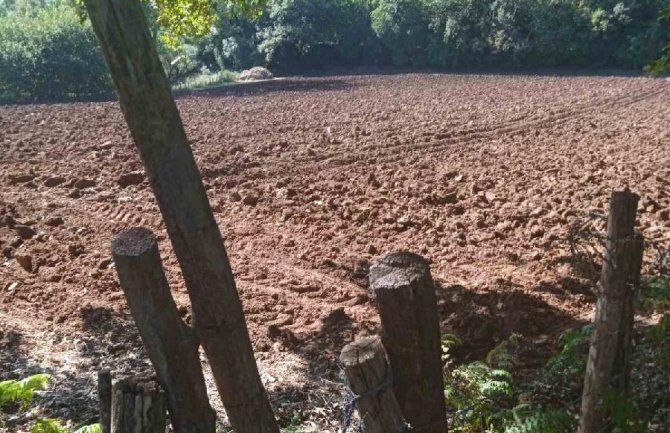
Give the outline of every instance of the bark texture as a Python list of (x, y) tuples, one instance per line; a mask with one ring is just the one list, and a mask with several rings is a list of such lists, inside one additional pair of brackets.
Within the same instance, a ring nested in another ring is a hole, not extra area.
[(100, 433), (111, 433), (111, 419), (112, 397), (112, 381), (111, 372), (107, 369), (103, 369), (98, 372), (98, 387), (99, 415)]
[(123, 113), (143, 162), (183, 274), (192, 304), (195, 330), (209, 360), (220, 395), (233, 429), (241, 433), (278, 433), (279, 430), (258, 372), (241, 304), (223, 241), (213, 215), (167, 79), (163, 70), (139, 0), (85, 0), (85, 4), (115, 85)]
[(394, 392), (406, 420), (412, 427), (412, 432), (423, 433), (443, 433), (447, 431), (446, 409), (443, 391), (443, 381), (441, 355), (441, 343), (435, 288), (427, 261), (420, 256), (405, 252), (387, 254), (372, 265), (369, 272), (370, 287), (376, 300), (382, 324), (382, 341), (387, 353), (393, 373)]
[(605, 248), (605, 256), (602, 269), (594, 322), (594, 326), (586, 369), (580, 414), (579, 433), (604, 433), (611, 432), (613, 427), (610, 422), (612, 407), (607, 407), (606, 401), (626, 397), (629, 391), (631, 338), (633, 327), (634, 313), (633, 309), (634, 291), (639, 285), (644, 243), (642, 235), (635, 232), (635, 221), (639, 196), (628, 191), (612, 193)]
[(392, 389), (391, 373), (383, 346), (378, 338), (374, 337), (360, 339), (344, 347), (341, 353), (340, 358), (351, 390), (356, 396), (356, 404), (362, 423), (364, 433), (400, 433), (406, 431), (406, 424)]
[(112, 414), (112, 433), (165, 433), (166, 425), (166, 402), (165, 397), (157, 382), (151, 379), (131, 378), (116, 382), (113, 387)]
[(215, 433), (215, 414), (209, 403), (207, 392), (198, 352), (199, 345), (191, 328), (182, 322), (172, 296), (162, 265), (156, 240), (152, 232), (145, 228), (133, 228), (121, 232), (116, 236), (112, 244), (112, 253), (121, 285), (143, 342), (159, 380), (166, 392), (171, 421), (175, 433)]

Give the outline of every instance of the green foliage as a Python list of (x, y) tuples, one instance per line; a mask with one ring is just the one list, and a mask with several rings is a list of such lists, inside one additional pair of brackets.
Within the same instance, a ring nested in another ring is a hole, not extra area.
[(237, 78), (237, 73), (227, 70), (223, 70), (215, 73), (207, 72), (187, 77), (184, 81), (183, 81), (172, 88), (179, 90), (189, 90), (206, 89), (206, 88), (219, 86), (223, 84), (234, 82)]
[[(478, 361), (459, 366), (445, 375), (445, 396), (448, 407), (455, 410), (450, 427), (450, 431), (460, 433), (476, 432), (502, 428), (505, 422), (511, 418), (511, 410), (516, 399), (511, 373), (505, 369), (495, 368), (487, 363)], [(509, 366), (514, 364), (512, 351), (519, 341), (519, 336), (513, 334), (509, 339), (503, 342), (488, 354), (488, 361), (501, 361)], [(456, 336), (446, 335), (443, 339), (443, 348), (450, 349), (461, 343)]]
[(104, 62), (93, 33), (89, 26), (82, 25), (73, 9), (67, 5), (56, 3), (45, 8), (22, 15), (12, 13), (0, 19), (0, 99), (11, 100), (49, 100), (70, 97), (95, 96), (110, 92), (111, 86)]
[(338, 65), (361, 64), (369, 55), (373, 45), (373, 35), (370, 29), (369, 12), (364, 2), (345, 0), (273, 0), (268, 5), (267, 16), (260, 24), (258, 32), (259, 43), (258, 50), (264, 56), (266, 64), (274, 69), (286, 71), (321, 69)]
[(21, 380), (11, 380), (0, 382), (0, 409), (11, 403), (19, 403), (23, 409), (28, 406), (32, 401), (35, 391), (39, 391), (45, 388), (50, 376), (46, 374), (36, 374)]
[[(26, 410), (31, 403), (33, 399), (35, 391), (40, 391), (45, 389), (50, 377), (48, 374), (36, 374), (20, 380), (11, 380), (0, 382), (0, 415), (2, 415), (1, 410), (13, 403), (18, 403), (20, 406), (20, 410)], [(59, 420), (52, 418), (46, 418), (44, 419), (37, 419), (30, 428), (30, 433), (68, 433), (68, 430), (60, 424)], [(81, 427), (72, 433), (100, 433), (100, 424), (92, 424)], [(2, 420), (0, 417), (0, 427), (2, 427)]]
[[(450, 421), (450, 431), (458, 433), (570, 433), (576, 430), (576, 418), (570, 411), (562, 408), (546, 408), (540, 405), (524, 402), (524, 395), (520, 394), (514, 385), (512, 375), (507, 369), (515, 367), (518, 361), (515, 355), (521, 344), (521, 335), (514, 334), (502, 342), (487, 355), (487, 362), (474, 362), (459, 367), (445, 377), (445, 395), (448, 407), (456, 410)], [(566, 374), (561, 368), (571, 368), (576, 361), (572, 358), (580, 358), (578, 347), (587, 340), (591, 330), (587, 329), (568, 331), (561, 336), (561, 352), (555, 356), (545, 370), (555, 372), (551, 374)], [(450, 349), (454, 347), (453, 341), (461, 342), (456, 337), (446, 336), (442, 345)]]
[[(61, 425), (59, 420), (52, 418), (45, 419), (38, 419), (32, 426), (29, 433), (69, 433), (67, 429)], [(100, 433), (101, 430), (99, 422), (81, 427), (73, 432), (71, 433)]]
[(670, 308), (670, 277), (666, 276), (649, 277), (641, 286), (641, 288), (638, 294), (638, 306), (645, 311), (657, 311)]
[(593, 329), (593, 325), (587, 325), (578, 329), (571, 329), (564, 332), (559, 336), (559, 340), (560, 352), (549, 359), (545, 367), (545, 371), (551, 375), (561, 374), (571, 378), (579, 378), (584, 375), (586, 364), (586, 354), (588, 341)]
[(573, 433), (576, 429), (576, 419), (572, 414), (564, 410), (537, 410), (527, 405), (520, 405), (513, 410), (513, 421), (509, 422), (504, 428), (503, 433)]
[(613, 431), (632, 433), (646, 433), (648, 430), (644, 422), (638, 417), (636, 409), (633, 402), (630, 398), (619, 395), (608, 395), (604, 400), (604, 405), (606, 413), (610, 414), (609, 422), (613, 428)]
[(408, 66), (423, 67), (429, 65), (427, 49), (433, 38), (433, 33), (430, 28), (428, 10), (424, 2), (413, 0), (379, 0), (376, 7), (371, 14), (372, 27), (390, 57), (392, 63), (397, 66)]
[(487, 354), (486, 363), (494, 368), (506, 370), (511, 370), (517, 365), (517, 358), (516, 354), (519, 348), (522, 338), (521, 334), (513, 333), (510, 337), (502, 342)]
[(259, 50), (260, 39), (257, 34), (262, 17), (251, 17), (237, 12), (235, 8), (228, 5), (221, 5), (217, 14), (217, 20), (212, 30), (197, 45), (198, 49), (197, 60), (204, 66), (212, 71), (222, 69), (242, 70), (264, 63), (264, 57)]
[(451, 350), (463, 344), (462, 340), (457, 336), (453, 334), (444, 334), (441, 339), (441, 357), (443, 363), (448, 364), (451, 362)]
[(500, 416), (501, 410), (509, 407), (514, 395), (511, 374), (504, 370), (494, 369), (482, 362), (474, 362), (459, 367), (447, 375), (445, 383), (445, 396), (448, 406), (456, 410), (451, 427), (451, 431), (456, 432), (484, 431), (498, 425), (503, 421)]
[(80, 428), (74, 431), (73, 433), (99, 433), (101, 432), (101, 428), (99, 423), (95, 423), (93, 424), (87, 425)]
[(67, 433), (67, 431), (60, 423), (57, 419), (49, 418), (47, 419), (40, 419), (36, 421), (30, 429), (30, 433)]
[[(401, 67), (435, 68), (609, 67), (639, 70), (648, 63), (650, 72), (658, 73), (670, 65), (670, 0), (238, 0), (144, 0), (143, 5), (166, 72), (172, 83), (184, 82), (189, 76), (222, 70), (240, 70), (261, 64), (277, 72), (298, 73), (329, 68), (389, 64)], [(90, 26), (81, 20), (85, 15), (81, 0), (0, 0), (0, 100), (6, 101), (59, 99), (73, 97), (94, 97), (110, 93), (112, 88), (104, 62)]]
[(670, 312), (662, 317), (658, 324), (654, 325), (649, 331), (648, 338), (650, 342), (654, 345), (654, 358), (661, 368), (668, 368), (670, 365)]
[[(659, 74), (670, 69), (670, 37), (667, 36), (667, 30), (665, 35), (667, 43), (663, 48), (659, 57), (647, 65), (645, 69), (653, 74)], [(670, 28), (670, 6), (668, 6), (660, 13), (658, 20), (658, 26), (663, 27), (667, 29)]]
[(667, 367), (670, 363), (670, 312), (670, 277), (666, 276), (655, 276), (647, 279), (642, 286), (638, 294), (638, 306), (645, 311), (665, 312), (657, 324), (650, 327), (647, 333), (646, 337), (652, 348), (653, 359), (663, 368)]

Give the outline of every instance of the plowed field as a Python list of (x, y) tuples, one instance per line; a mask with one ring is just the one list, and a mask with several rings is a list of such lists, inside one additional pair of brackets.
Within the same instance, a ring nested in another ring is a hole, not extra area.
[[(652, 78), (410, 74), (292, 79), (229, 87), (180, 96), (178, 104), (235, 272), (262, 375), (284, 424), (298, 411), (325, 432), (337, 421), (341, 399), (339, 389), (336, 357), (342, 346), (357, 336), (377, 332), (378, 319), (366, 287), (366, 268), (372, 258), (393, 250), (411, 250), (428, 258), (438, 287), (442, 330), (459, 335), (466, 342), (458, 356), (466, 360), (480, 357), (513, 332), (520, 333), (528, 343), (524, 369), (536, 368), (554, 346), (557, 332), (588, 319), (594, 304), (590, 281), (571, 267), (566, 237), (571, 224), (606, 212), (611, 190), (627, 187), (641, 195), (640, 227), (648, 239), (668, 240), (670, 225), (670, 81)], [(161, 250), (175, 297), (186, 320), (190, 319), (188, 299), (157, 208), (117, 102), (0, 106), (0, 374), (0, 379), (36, 370), (53, 369), (57, 383), (45, 411), (80, 420), (96, 407), (90, 394), (96, 369), (105, 364), (122, 374), (144, 367), (144, 357), (111, 262), (110, 243), (114, 233), (130, 226), (147, 226), (159, 234)]]

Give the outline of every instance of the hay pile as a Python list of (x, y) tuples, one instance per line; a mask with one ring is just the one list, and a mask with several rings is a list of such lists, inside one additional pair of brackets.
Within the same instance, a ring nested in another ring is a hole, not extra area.
[(251, 81), (271, 79), (275, 76), (267, 69), (263, 67), (254, 67), (250, 69), (241, 72), (238, 78), (239, 81)]

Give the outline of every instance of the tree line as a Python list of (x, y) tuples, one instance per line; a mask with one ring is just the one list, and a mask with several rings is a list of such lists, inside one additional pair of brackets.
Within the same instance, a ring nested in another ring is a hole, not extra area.
[[(670, 0), (266, 0), (250, 10), (243, 1), (175, 0), (171, 2), (146, 2), (145, 11), (157, 39), (166, 70), (175, 83), (202, 71), (239, 70), (262, 64), (281, 74), (300, 74), (337, 68), (368, 67), (431, 68), (444, 70), (560, 68), (641, 70), (652, 63), (659, 69), (668, 63), (670, 31)], [(0, 97), (7, 100), (60, 98), (71, 96), (93, 96), (111, 92), (111, 85), (98, 47), (89, 24), (81, 21), (81, 14), (73, 0), (0, 0)], [(192, 12), (179, 17), (165, 5)]]

